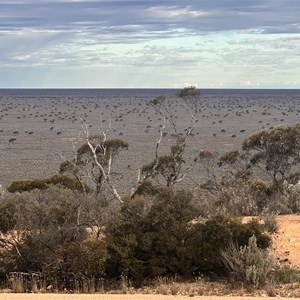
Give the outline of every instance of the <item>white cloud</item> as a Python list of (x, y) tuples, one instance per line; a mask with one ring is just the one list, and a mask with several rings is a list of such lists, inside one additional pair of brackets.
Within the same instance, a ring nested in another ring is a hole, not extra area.
[(208, 16), (209, 14), (208, 12), (202, 11), (193, 10), (190, 6), (186, 7), (170, 6), (156, 6), (154, 7), (150, 7), (145, 10), (146, 14), (150, 17), (154, 19), (165, 19), (166, 23), (168, 21), (177, 20), (181, 20), (200, 17), (203, 16)]
[[(155, 73), (161, 74), (161, 78), (150, 79), (152, 84), (180, 85), (184, 82), (203, 82), (207, 85), (217, 85), (221, 82), (225, 86), (235, 85), (240, 86), (251, 83), (257, 85), (263, 82), (264, 77), (269, 76), (270, 82), (294, 85), (298, 80), (300, 64), (300, 1), (288, 0), (253, 0), (249, 1), (233, 0), (193, 0), (188, 2), (176, 0), (161, 1), (155, 0), (105, 0), (101, 1), (77, 0), (16, 0), (0, 1), (0, 77), (10, 77), (12, 82), (17, 77), (10, 73), (25, 68), (35, 73), (37, 67), (51, 70), (76, 68), (78, 70), (98, 68), (113, 72), (117, 69), (122, 69), (119, 75), (127, 77), (126, 70), (132, 75), (136, 72), (147, 79)], [(86, 80), (85, 76), (78, 72), (72, 78)], [(279, 80), (286, 75), (289, 80)], [(124, 82), (130, 82), (124, 77)], [(62, 80), (67, 80), (65, 75)]]

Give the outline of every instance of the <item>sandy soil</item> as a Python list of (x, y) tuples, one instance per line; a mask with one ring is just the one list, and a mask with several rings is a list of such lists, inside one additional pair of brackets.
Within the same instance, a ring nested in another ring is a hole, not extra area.
[(284, 216), (278, 216), (279, 231), (272, 236), (273, 242), (273, 247), (277, 258), (284, 263), (290, 264), (294, 267), (300, 268), (300, 237), (299, 233), (300, 225), (300, 215), (286, 215)]
[[(277, 218), (279, 228), (278, 232), (271, 235), (272, 239), (272, 250), (274, 256), (281, 265), (290, 265), (295, 268), (300, 268), (300, 237), (299, 233), (300, 223), (300, 215), (278, 215)], [(244, 217), (242, 222), (248, 222), (254, 217)]]
[[(40, 300), (38, 299), (45, 300), (70, 300), (99, 300), (97, 299), (106, 300), (164, 300), (168, 300), (174, 298), (181, 300), (190, 299), (192, 298), (188, 296), (175, 296), (153, 295), (110, 295), (104, 294), (84, 295), (82, 294), (78, 295), (44, 294), (0, 294), (0, 299), (3, 300)], [(250, 300), (271, 299), (275, 299), (270, 297), (235, 297), (227, 296), (229, 297), (223, 296), (195, 296), (191, 299), (207, 300), (212, 300), (216, 299), (218, 300), (228, 298), (226, 299), (239, 300)], [(292, 298), (276, 297), (276, 299), (290, 299)]]

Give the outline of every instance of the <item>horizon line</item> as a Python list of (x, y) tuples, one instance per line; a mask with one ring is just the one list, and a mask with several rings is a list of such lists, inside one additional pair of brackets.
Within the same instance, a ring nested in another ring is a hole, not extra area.
[[(163, 89), (168, 90), (174, 90), (186, 88), (184, 87), (0, 87), (0, 90), (28, 90), (32, 89), (43, 90), (49, 90), (53, 89), (58, 90), (62, 89), (79, 90), (87, 89), (94, 90), (96, 89), (101, 90), (106, 90), (110, 89), (119, 90), (139, 90), (137, 89), (144, 90), (159, 90)], [(300, 90), (300, 87), (197, 87), (196, 85), (196, 89), (203, 90)], [(186, 87), (190, 87), (195, 85), (189, 85), (191, 86), (186, 86)]]

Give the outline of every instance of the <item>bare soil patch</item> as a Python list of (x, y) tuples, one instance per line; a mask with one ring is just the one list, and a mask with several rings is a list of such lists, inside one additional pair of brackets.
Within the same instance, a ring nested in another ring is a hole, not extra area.
[(272, 236), (273, 243), (273, 247), (275, 252), (276, 257), (281, 261), (291, 265), (296, 268), (300, 268), (300, 236), (299, 232), (300, 228), (300, 215), (283, 215), (278, 217), (279, 231)]
[[(274, 255), (278, 261), (282, 264), (289, 265), (294, 268), (300, 268), (300, 236), (299, 232), (300, 226), (300, 215), (278, 215), (277, 218), (279, 229), (277, 233), (272, 234), (272, 250)], [(247, 222), (254, 218), (259, 218), (257, 217), (244, 217), (242, 222)]]

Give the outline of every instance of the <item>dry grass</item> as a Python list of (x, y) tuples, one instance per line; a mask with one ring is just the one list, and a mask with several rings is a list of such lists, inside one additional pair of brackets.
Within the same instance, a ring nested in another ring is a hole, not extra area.
[[(105, 300), (164, 300), (168, 300), (175, 296), (159, 295), (143, 295), (139, 294), (131, 295), (115, 295), (103, 294), (85, 295), (55, 294), (0, 294), (0, 299), (3, 300), (70, 300), (100, 300), (98, 299)], [(228, 297), (228, 299), (237, 300), (254, 300), (267, 299), (270, 297), (249, 297)], [(224, 299), (224, 296), (196, 296), (192, 299), (207, 300), (212, 300), (216, 299), (219, 300)], [(180, 300), (189, 299), (192, 297), (188, 295), (186, 296), (176, 296), (176, 299)], [(275, 297), (278, 299), (291, 299), (289, 298)]]

